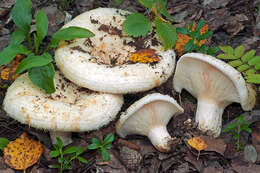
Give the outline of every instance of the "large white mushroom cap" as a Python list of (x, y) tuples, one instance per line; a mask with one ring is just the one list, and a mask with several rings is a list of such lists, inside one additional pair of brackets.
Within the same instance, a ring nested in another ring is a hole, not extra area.
[(3, 102), (3, 108), (9, 116), (19, 121), (20, 122), (36, 128), (45, 129), (56, 132), (75, 132), (95, 130), (107, 124), (114, 119), (120, 110), (123, 103), (123, 97), (119, 95), (100, 93), (94, 92), (87, 89), (83, 90), (79, 87), (65, 79), (59, 72), (56, 72), (54, 80), (56, 88), (55, 94), (47, 94), (36, 86), (30, 81), (27, 73), (22, 75), (14, 81), (14, 82), (8, 89)]
[(132, 104), (127, 110), (120, 115), (120, 118), (116, 125), (116, 131), (119, 136), (124, 138), (128, 135), (134, 134), (147, 136), (155, 147), (157, 149), (162, 152), (167, 152), (170, 150), (170, 146), (172, 139), (167, 130), (166, 127), (170, 119), (175, 115), (180, 114), (184, 112), (183, 108), (172, 98), (170, 96), (164, 95), (158, 93), (154, 93), (146, 96)]
[[(166, 81), (173, 72), (175, 63), (175, 54), (173, 50), (164, 51), (162, 44), (158, 40), (152, 31), (147, 37), (136, 39), (126, 36), (122, 32), (122, 24), (129, 12), (117, 9), (109, 8), (99, 8), (84, 13), (78, 16), (64, 26), (63, 28), (71, 26), (76, 26), (86, 28), (93, 32), (96, 36), (86, 39), (77, 39), (67, 42), (61, 42), (55, 53), (55, 59), (58, 67), (67, 78), (80, 86), (88, 88), (92, 90), (111, 93), (130, 93), (148, 90), (157, 86)], [(145, 48), (154, 49), (161, 61), (152, 64), (148, 63), (129, 63), (129, 57), (132, 53)]]
[(198, 102), (197, 110), (196, 115), (196, 120), (199, 124), (199, 129), (205, 132), (207, 131), (216, 137), (220, 134), (221, 130), (222, 118), (222, 114), (225, 107), (233, 102), (240, 103), (244, 110), (250, 110), (254, 107), (255, 103), (255, 91), (248, 85), (246, 83), (241, 74), (231, 66), (226, 63), (211, 56), (203, 54), (197, 53), (189, 53), (182, 56), (177, 63), (176, 70), (174, 77), (173, 84), (174, 88), (177, 92), (181, 92), (183, 88), (190, 92), (193, 96), (197, 98)]

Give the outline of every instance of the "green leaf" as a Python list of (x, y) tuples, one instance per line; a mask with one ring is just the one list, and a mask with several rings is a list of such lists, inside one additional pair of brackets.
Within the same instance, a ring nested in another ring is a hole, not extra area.
[[(211, 31), (209, 31), (199, 37), (198, 41), (206, 39), (212, 36), (213, 34), (213, 32)], [(200, 33), (200, 32), (199, 31), (199, 33)]]
[(39, 39), (39, 43), (40, 42), (43, 40), (47, 33), (48, 29), (48, 19), (46, 14), (42, 11), (38, 11), (36, 15), (36, 27), (37, 35)]
[(176, 28), (176, 30), (177, 33), (185, 34), (185, 35), (189, 34), (189, 32), (187, 28), (185, 27), (180, 27)]
[(114, 134), (110, 133), (105, 137), (103, 145), (105, 145), (113, 142), (114, 140)]
[(21, 44), (24, 40), (26, 36), (22, 30), (18, 29), (17, 29), (12, 33), (10, 43), (12, 45), (17, 45)]
[(244, 119), (244, 117), (245, 116), (241, 115), (236, 119), (238, 120), (236, 120), (239, 125), (241, 125)]
[(258, 64), (254, 66), (255, 70), (260, 70), (260, 64)]
[(112, 147), (112, 145), (111, 144), (108, 144), (104, 145), (104, 148), (107, 149), (111, 149)]
[(233, 136), (233, 138), (237, 140), (239, 137), (240, 136), (236, 133), (234, 133)]
[(51, 158), (52, 157), (56, 157), (60, 155), (60, 152), (56, 150), (52, 151), (50, 153)]
[(251, 83), (260, 84), (260, 74), (248, 74), (250, 75), (246, 76), (246, 79), (248, 83)]
[(229, 54), (220, 54), (216, 56), (218, 57), (217, 58), (221, 59), (232, 60), (239, 59), (233, 55)]
[(172, 17), (174, 16), (171, 16), (168, 12), (166, 8), (167, 2), (167, 0), (154, 0), (156, 1), (155, 5), (157, 10), (160, 14), (162, 14), (173, 22), (176, 20)]
[(176, 29), (169, 23), (161, 21), (159, 18), (155, 18), (155, 22), (156, 32), (162, 40), (164, 45), (165, 50), (173, 48), (178, 38), (177, 36)]
[(63, 144), (62, 140), (58, 137), (56, 137), (56, 142), (59, 149), (62, 149), (63, 148)]
[(245, 54), (242, 58), (241, 57), (242, 62), (247, 62), (253, 58), (256, 52), (255, 50), (251, 50), (246, 53)]
[(105, 160), (105, 162), (110, 160), (110, 155), (108, 151), (104, 148), (101, 148), (101, 155), (104, 162)]
[(254, 74), (256, 73), (256, 70), (254, 69), (249, 69), (245, 71), (246, 76), (247, 75)]
[(19, 65), (18, 66), (15, 72), (15, 74), (21, 73), (24, 72), (24, 71), (34, 67), (38, 67), (46, 65), (53, 61), (52, 56), (50, 54), (46, 53), (43, 53), (45, 54), (39, 56), (35, 56), (34, 54), (29, 55), (27, 58), (23, 59)]
[(77, 147), (76, 155), (78, 156), (84, 152), (84, 148), (82, 147)]
[(81, 163), (85, 163), (85, 165), (88, 161), (84, 158), (79, 156), (77, 158)]
[(212, 55), (216, 54), (219, 50), (219, 48), (217, 47), (212, 47), (208, 49), (207, 54)]
[(52, 165), (49, 167), (56, 169), (60, 168), (60, 165), (56, 164)]
[(123, 24), (123, 32), (127, 34), (128, 35), (135, 37), (141, 36), (145, 36), (152, 28), (152, 24), (151, 23), (143, 14), (139, 13), (134, 13), (127, 16), (126, 19)]
[(10, 141), (6, 138), (2, 137), (0, 137), (0, 149), (2, 150), (6, 147), (9, 142)]
[(119, 6), (122, 2), (124, 0), (114, 0), (114, 2), (115, 6)]
[(92, 37), (95, 35), (92, 32), (87, 29), (74, 26), (70, 26), (72, 27), (65, 28), (60, 30), (53, 34), (52, 39), (51, 37), (51, 42), (50, 47), (57, 47), (59, 42), (59, 41), (64, 40), (71, 40), (77, 38), (87, 38)]
[(40, 88), (42, 88), (48, 94), (55, 92), (54, 79), (53, 81), (55, 73), (53, 64), (50, 63), (50, 64), (44, 66), (38, 67), (34, 67), (28, 70), (30, 79), (34, 84)]
[(220, 50), (224, 52), (226, 54), (230, 55), (234, 55), (234, 49), (230, 46), (219, 46)]
[(241, 65), (237, 67), (236, 66), (237, 71), (242, 72), (247, 70), (250, 69), (250, 66), (246, 64), (242, 64), (244, 65)]
[(96, 138), (92, 138), (92, 141), (91, 139), (92, 143), (94, 143), (101, 146), (101, 141), (100, 140)]
[(143, 6), (147, 8), (152, 8), (153, 6), (153, 1), (155, 0), (138, 0), (139, 3)]
[(232, 67), (236, 67), (242, 65), (243, 63), (240, 59), (238, 60), (229, 61), (228, 64), (232, 66)]
[(231, 124), (229, 124), (226, 128), (221, 131), (223, 132), (227, 132), (233, 130), (237, 127), (237, 124), (233, 123)]
[(239, 46), (235, 48), (234, 53), (235, 57), (239, 58), (243, 56), (241, 55), (243, 55), (245, 51), (245, 47), (242, 45)]
[(63, 154), (66, 155), (64, 154), (69, 154), (74, 153), (78, 150), (76, 146), (72, 146), (64, 150)]
[(253, 65), (260, 64), (260, 56), (256, 56), (254, 57), (248, 61), (248, 64), (252, 66)]
[(11, 15), (14, 22), (19, 29), (24, 32), (25, 35), (29, 33), (30, 31), (30, 26), (32, 18), (31, 10), (32, 6), (32, 4), (31, 0), (16, 0), (16, 2), (14, 6), (11, 11)]
[(193, 40), (189, 40), (189, 41), (185, 46), (184, 48), (185, 52), (192, 52), (194, 48), (194, 46), (195, 46), (193, 42), (195, 41)]
[(14, 59), (17, 54), (21, 54), (27, 55), (30, 53), (31, 53), (25, 46), (21, 45), (9, 45), (9, 46), (3, 49), (0, 53), (0, 66), (1, 66), (10, 62)]
[(195, 30), (196, 32), (200, 32), (200, 30), (205, 24), (205, 20), (201, 19), (197, 24)]
[(96, 149), (97, 149), (101, 146), (95, 143), (93, 143), (89, 145), (88, 146), (87, 148), (91, 150)]

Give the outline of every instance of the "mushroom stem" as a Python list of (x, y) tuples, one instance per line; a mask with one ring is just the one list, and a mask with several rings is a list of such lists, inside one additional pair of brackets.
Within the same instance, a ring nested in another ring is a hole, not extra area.
[(222, 122), (222, 114), (224, 109), (220, 107), (215, 103), (198, 100), (198, 102), (196, 114), (196, 121), (198, 124), (200, 130), (204, 132), (208, 132), (209, 134), (215, 136), (213, 137), (217, 137), (220, 135)]
[(148, 137), (153, 145), (155, 146), (155, 148), (161, 152), (168, 152), (170, 149), (170, 144), (171, 144), (173, 139), (172, 139), (167, 130), (165, 126), (155, 126), (157, 127), (153, 127), (149, 132)]
[(72, 143), (71, 134), (70, 132), (67, 132), (53, 131), (48, 132), (50, 133), (50, 137), (51, 137), (52, 144), (56, 144), (57, 143), (56, 140), (57, 136), (60, 140), (61, 138), (61, 140), (63, 144), (63, 146), (65, 146), (71, 143)]

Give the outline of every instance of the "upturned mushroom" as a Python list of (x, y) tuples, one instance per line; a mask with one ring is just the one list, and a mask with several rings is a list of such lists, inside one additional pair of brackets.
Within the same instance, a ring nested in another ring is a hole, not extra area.
[(86, 89), (83, 89), (68, 81), (58, 72), (56, 72), (54, 79), (56, 90), (53, 94), (47, 94), (42, 90), (35, 86), (30, 80), (27, 73), (22, 75), (14, 81), (14, 82), (8, 89), (3, 102), (3, 108), (9, 116), (20, 122), (36, 128), (45, 129), (50, 131), (52, 142), (55, 143), (57, 137), (61, 138), (64, 144), (68, 144), (72, 142), (70, 135), (70, 132), (78, 132), (95, 130), (107, 124), (116, 117), (117, 114), (120, 110), (123, 103), (123, 99), (122, 95), (107, 94), (94, 92)]
[(170, 96), (164, 95), (158, 93), (154, 93), (146, 96), (139, 100), (129, 107), (126, 111), (122, 113), (119, 120), (116, 125), (116, 132), (120, 137), (124, 138), (128, 135), (134, 134), (147, 136), (156, 149), (157, 149), (161, 152), (167, 152), (170, 150), (173, 139), (168, 132), (166, 126), (171, 118), (175, 115), (180, 114), (184, 112), (183, 108), (179, 106), (177, 102), (172, 98)]
[(226, 106), (234, 102), (240, 103), (244, 111), (250, 110), (254, 107), (255, 103), (255, 97), (256, 93), (250, 85), (247, 85), (241, 74), (236, 70), (232, 67), (226, 63), (211, 56), (203, 54), (197, 53), (189, 53), (182, 56), (177, 63), (176, 70), (173, 81), (174, 88), (177, 92), (181, 92), (182, 88), (186, 90), (198, 99), (197, 100), (196, 122), (198, 122), (198, 128), (204, 132), (214, 136), (214, 137), (218, 137), (221, 131), (222, 121), (222, 115), (224, 110)]
[[(165, 51), (163, 45), (158, 40), (156, 35), (152, 32), (145, 37), (133, 38), (125, 35), (122, 31), (122, 24), (126, 17), (130, 12), (122, 10), (110, 8), (100, 8), (88, 11), (78, 16), (64, 26), (62, 27), (76, 26), (88, 29), (96, 35), (90, 38), (84, 39), (84, 38), (60, 42), (59, 46), (55, 52), (55, 59), (58, 67), (64, 75), (67, 78), (78, 85), (96, 91), (112, 93), (121, 93), (119, 94), (131, 93), (149, 90), (165, 82), (173, 72), (175, 64), (175, 54), (173, 50)], [(154, 51), (155, 57), (159, 61), (151, 63), (138, 63), (129, 61), (129, 57), (139, 51), (146, 50), (148, 49)]]

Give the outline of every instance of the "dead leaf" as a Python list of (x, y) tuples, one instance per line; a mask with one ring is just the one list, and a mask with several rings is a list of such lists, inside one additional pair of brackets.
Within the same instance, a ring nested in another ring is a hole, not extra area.
[(27, 137), (26, 133), (23, 133), (21, 136), (14, 141), (11, 141), (4, 150), (4, 159), (6, 164), (13, 168), (17, 170), (24, 170), (36, 163), (40, 157), (43, 152), (43, 148), (42, 144), (38, 141), (36, 141), (32, 140)]
[(232, 164), (231, 164), (234, 170), (238, 173), (259, 173), (260, 167), (260, 165), (258, 165), (246, 162), (239, 160), (232, 160)]
[(131, 54), (129, 58), (130, 61), (135, 63), (137, 62), (142, 63), (146, 63), (159, 62), (160, 60), (156, 54), (155, 55), (155, 50), (153, 49), (142, 49), (140, 50), (139, 50)]
[(15, 72), (22, 58), (22, 57), (23, 56), (18, 54), (12, 62), (10, 66), (11, 67), (4, 67), (6, 68), (0, 67), (0, 76), (2, 80), (12, 80), (16, 79), (19, 75), (15, 75)]
[(204, 140), (199, 137), (195, 137), (190, 139), (189, 138), (188, 143), (190, 146), (198, 151), (200, 151), (206, 149), (208, 147)]
[(222, 155), (224, 155), (224, 153), (226, 149), (226, 145), (224, 141), (222, 140), (224, 139), (218, 139), (208, 136), (201, 136), (201, 139), (204, 140), (207, 145), (207, 149), (206, 147), (205, 151), (214, 151)]

